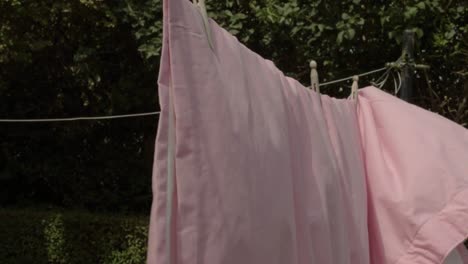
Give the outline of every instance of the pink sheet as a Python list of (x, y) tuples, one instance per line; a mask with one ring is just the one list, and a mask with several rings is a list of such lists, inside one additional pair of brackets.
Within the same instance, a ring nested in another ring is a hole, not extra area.
[(440, 116), (408, 103), (375, 88), (369, 87), (360, 90), (359, 95), (358, 113), (367, 179), (369, 206), (369, 225), (371, 256), (371, 263), (393, 263), (397, 264), (422, 263), (439, 263), (460, 243), (468, 236), (468, 130)]
[[(423, 145), (433, 147), (434, 157), (444, 158), (438, 150), (444, 149), (452, 160), (442, 160), (438, 163), (418, 156), (426, 152), (418, 144), (403, 140), (388, 152), (392, 155), (403, 155), (415, 163), (398, 163), (397, 167), (387, 164), (379, 147), (394, 138), (386, 135), (406, 128), (394, 122), (401, 113), (387, 115), (405, 105), (400, 101), (388, 109), (376, 108), (370, 101), (391, 100), (374, 88), (364, 88), (358, 102), (332, 98), (312, 92), (296, 81), (283, 75), (271, 61), (262, 58), (238, 42), (236, 38), (210, 20), (214, 51), (208, 44), (201, 16), (196, 8), (187, 0), (164, 0), (164, 34), (159, 83), (161, 114), (156, 143), (153, 179), (153, 197), (149, 235), (147, 264), (286, 264), (335, 263), (343, 264), (392, 263), (439, 263), (435, 262), (408, 262), (425, 254), (428, 237), (435, 240), (436, 253), (442, 247), (443, 254), (458, 243), (468, 230), (467, 205), (463, 202), (467, 168), (462, 159), (467, 157), (466, 131), (432, 114), (403, 111), (411, 124), (406, 131), (414, 138), (429, 139)], [(440, 136), (450, 136), (458, 146), (442, 149)], [(375, 131), (375, 122), (392, 123), (392, 130)], [(428, 134), (431, 118), (419, 119), (427, 114), (437, 121), (435, 135)], [(426, 171), (421, 164), (414, 166), (421, 160), (434, 162), (436, 167)], [(438, 233), (432, 224), (442, 224), (443, 233)], [(427, 136), (418, 136), (420, 125)], [(424, 232), (412, 239), (422, 225)], [(442, 189), (435, 193), (432, 188), (437, 185)], [(382, 109), (378, 119), (372, 114)]]

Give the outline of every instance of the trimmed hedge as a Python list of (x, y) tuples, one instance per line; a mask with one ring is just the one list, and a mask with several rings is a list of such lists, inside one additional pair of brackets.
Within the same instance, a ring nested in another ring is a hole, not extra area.
[[(16, 209), (8, 209), (0, 208), (0, 264), (7, 264), (102, 264), (144, 264), (146, 260), (148, 224), (148, 216), (101, 215), (78, 211), (47, 211)], [(468, 248), (468, 240), (464, 242)]]
[(18, 209), (0, 209), (0, 264), (28, 264), (32, 263), (39, 264), (89, 264), (93, 263), (114, 264), (136, 264), (145, 263), (146, 257), (148, 225), (148, 216), (101, 215), (78, 211), (46, 211)]

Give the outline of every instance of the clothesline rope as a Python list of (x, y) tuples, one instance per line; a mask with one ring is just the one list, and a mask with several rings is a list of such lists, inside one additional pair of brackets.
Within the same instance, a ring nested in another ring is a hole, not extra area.
[(70, 121), (93, 120), (103, 120), (112, 119), (131, 118), (136, 117), (151, 116), (158, 115), (161, 113), (159, 112), (148, 112), (144, 113), (139, 113), (133, 114), (119, 115), (103, 116), (85, 117), (63, 118), (59, 118), (37, 119), (0, 119), (0, 123), (27, 123), (48, 122), (66, 122)]
[[(119, 115), (101, 116), (83, 117), (61, 118), (56, 118), (34, 119), (0, 119), (0, 123), (30, 123), (51, 122), (69, 122), (73, 121), (94, 120), (105, 120), (114, 119), (129, 118), (149, 116), (159, 115), (161, 112), (145, 112), (147, 113), (142, 113)], [(320, 86), (324, 86), (332, 84), (341, 82), (352, 79), (354, 75), (348, 77), (320, 84)], [(382, 71), (387, 69), (387, 66), (382, 68), (363, 73), (357, 75), (361, 77)]]
[[(354, 75), (344, 78), (328, 82), (322, 83), (319, 84), (320, 87), (341, 82), (349, 80), (351, 80), (355, 75)], [(358, 76), (360, 77), (368, 75), (379, 72), (389, 69), (387, 67), (383, 67), (383, 68), (378, 69), (363, 73), (356, 75)]]

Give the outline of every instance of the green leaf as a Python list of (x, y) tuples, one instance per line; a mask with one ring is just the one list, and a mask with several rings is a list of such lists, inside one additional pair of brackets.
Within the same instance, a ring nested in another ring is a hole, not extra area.
[(337, 36), (337, 40), (336, 38), (337, 44), (341, 44), (343, 40), (343, 37), (344, 31), (340, 31)]
[(456, 32), (452, 29), (450, 30), (443, 35), (449, 40), (453, 38), (455, 36)]
[(388, 16), (383, 16), (380, 18), (381, 26), (384, 26), (385, 23), (389, 21), (390, 17)]
[(355, 34), (356, 33), (354, 29), (350, 28), (352, 29), (348, 29), (347, 33), (348, 37), (350, 40), (354, 38)]
[(424, 34), (423, 30), (420, 28), (416, 28), (414, 29), (416, 34), (418, 38), (422, 38)]
[(426, 6), (424, 2), (420, 2), (415, 5), (420, 9), (425, 9)]
[(404, 13), (404, 17), (407, 19), (409, 19), (416, 16), (416, 15), (418, 11), (419, 10), (415, 7), (408, 7)]

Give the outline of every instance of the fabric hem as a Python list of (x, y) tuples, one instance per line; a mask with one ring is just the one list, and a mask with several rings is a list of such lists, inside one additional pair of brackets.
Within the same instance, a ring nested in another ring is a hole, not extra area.
[(424, 223), (412, 241), (409, 248), (394, 264), (402, 264), (427, 263), (442, 264), (446, 257), (462, 243), (468, 236), (468, 188), (465, 188), (456, 194), (439, 213)]

